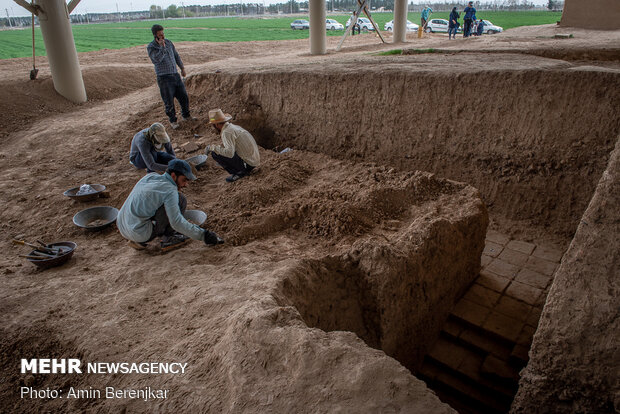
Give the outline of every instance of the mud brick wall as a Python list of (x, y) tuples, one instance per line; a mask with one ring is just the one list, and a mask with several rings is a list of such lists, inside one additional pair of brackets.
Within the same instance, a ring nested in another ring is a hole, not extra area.
[(620, 130), (620, 121), (616, 115), (620, 102), (620, 77), (617, 73), (587, 70), (531, 70), (464, 73), (418, 72), (404, 64), (393, 64), (381, 72), (360, 66), (341, 66), (337, 73), (313, 73), (311, 66), (240, 73), (203, 74), (189, 79), (188, 87), (197, 100), (204, 99), (226, 108), (235, 114), (238, 123), (250, 129), (264, 148), (289, 147), (323, 153), (337, 158), (380, 162), (404, 170), (430, 171), (444, 177), (468, 183), (479, 189), (493, 214), (547, 228), (551, 232), (570, 240), (593, 193)]
[(530, 353), (530, 361), (522, 375), (519, 390), (512, 407), (512, 413), (605, 413), (617, 412), (620, 408), (618, 398), (620, 387), (618, 381), (618, 334), (620, 330), (620, 280), (618, 276), (620, 260), (620, 181), (620, 138), (614, 150), (608, 167), (599, 181), (596, 192), (582, 218), (576, 234), (557, 271), (543, 311)]
[[(280, 285), (276, 296), (282, 306), (295, 306), (306, 324), (327, 331), (352, 331), (374, 348), (381, 349), (415, 373), (428, 348), (436, 339), (454, 304), (478, 274), (488, 219), (486, 209), (474, 187), (435, 178), (426, 173), (419, 173), (412, 182), (405, 213), (352, 244), (347, 254), (303, 261)], [(416, 187), (436, 188), (433, 199), (415, 199)]]

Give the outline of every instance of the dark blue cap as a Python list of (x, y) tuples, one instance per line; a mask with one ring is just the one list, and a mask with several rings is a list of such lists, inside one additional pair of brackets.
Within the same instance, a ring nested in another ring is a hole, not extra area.
[(173, 159), (168, 163), (168, 167), (171, 171), (184, 176), (191, 181), (197, 180), (195, 175), (194, 175), (190, 166), (186, 161), (178, 159)]

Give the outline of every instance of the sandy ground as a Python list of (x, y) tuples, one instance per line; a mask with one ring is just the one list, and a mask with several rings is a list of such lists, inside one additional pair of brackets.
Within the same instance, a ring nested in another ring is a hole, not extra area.
[[(46, 59), (39, 59), (39, 79), (29, 82), (30, 59), (0, 60), (0, 136), (3, 179), (0, 186), (3, 258), (0, 262), (0, 307), (3, 317), (0, 332), (2, 376), (0, 404), (3, 411), (39, 412), (43, 409), (101, 411), (124, 408), (128, 411), (247, 412), (358, 412), (365, 409), (387, 412), (450, 412), (428, 389), (401, 365), (381, 351), (369, 347), (353, 333), (309, 328), (294, 307), (278, 301), (277, 287), (292, 272), (304, 272), (303, 262), (350, 255), (352, 251), (370, 252), (373, 245), (393, 245), (401, 237), (411, 237), (412, 220), (407, 197), (380, 198), (408, 182), (418, 190), (413, 204), (446, 202), (447, 188), (458, 184), (435, 178), (438, 187), (426, 185), (420, 173), (401, 171), (375, 163), (353, 163), (299, 150), (283, 155), (261, 148), (263, 164), (253, 178), (230, 185), (224, 182), (225, 173), (211, 164), (200, 172), (199, 180), (185, 191), (190, 206), (210, 214), (206, 226), (222, 235), (228, 242), (214, 249), (195, 242), (182, 249), (162, 256), (154, 246), (145, 252), (130, 250), (114, 227), (93, 234), (74, 227), (71, 217), (82, 208), (103, 203), (119, 208), (142, 173), (133, 170), (127, 161), (130, 139), (136, 131), (165, 117), (150, 62), (143, 47), (120, 50), (82, 53), (79, 57), (90, 102), (78, 106), (55, 94)], [(488, 63), (483, 70), (559, 67), (568, 61), (612, 73), (620, 73), (620, 31), (602, 32), (542, 26), (516, 29), (478, 39), (449, 41), (445, 35), (430, 35), (419, 41), (412, 35), (401, 48), (437, 48), (460, 53), (458, 59), (443, 62), (441, 56), (421, 55), (411, 63), (420, 71), (469, 72), (491, 51), (507, 52), (504, 57)], [(373, 34), (348, 39), (340, 53), (334, 51), (338, 38), (329, 38), (327, 56), (309, 56), (308, 41), (176, 44), (191, 77), (222, 70), (226, 72), (290, 70), (306, 64), (326, 73), (341, 70), (351, 73), (373, 53), (395, 49), (395, 44), (382, 44)], [(184, 361), (192, 366), (188, 376), (19, 376), (18, 360), (25, 357), (74, 357), (89, 361)], [(72, 386), (102, 388), (108, 385), (123, 388), (155, 387), (172, 389), (172, 398), (154, 401), (82, 399), (78, 400), (20, 399), (19, 386), (67, 389)], [(72, 261), (61, 267), (41, 272), (18, 256), (28, 250), (10, 245), (10, 238), (76, 241), (79, 247)], [(219, 139), (203, 122), (209, 109), (201, 96), (191, 96), (198, 121), (170, 134), (176, 146), (191, 140), (202, 146)], [(62, 191), (84, 183), (103, 183), (112, 197), (81, 205), (62, 196)], [(475, 191), (461, 200), (475, 211)], [(574, 39), (553, 39), (554, 33), (574, 33)], [(512, 226), (490, 212), (496, 226)], [(553, 239), (565, 248), (570, 238)], [(388, 68), (392, 57), (383, 57)]]

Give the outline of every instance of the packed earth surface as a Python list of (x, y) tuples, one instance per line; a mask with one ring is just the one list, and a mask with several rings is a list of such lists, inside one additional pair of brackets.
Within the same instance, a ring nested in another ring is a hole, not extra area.
[[(453, 412), (414, 373), (455, 303), (478, 274), (487, 227), (529, 242), (544, 242), (566, 251), (620, 134), (620, 31), (592, 31), (547, 25), (512, 29), (497, 35), (451, 41), (444, 34), (409, 35), (406, 44), (384, 44), (372, 33), (348, 38), (340, 52), (335, 51), (339, 38), (329, 37), (327, 55), (310, 56), (308, 40), (229, 43), (176, 43), (188, 73), (186, 81), (194, 121), (183, 122), (178, 130), (170, 129), (145, 47), (78, 54), (89, 102), (75, 105), (56, 94), (45, 57), (38, 59), (39, 78), (29, 81), (30, 59), (0, 60), (1, 219), (0, 302), (0, 411), (5, 412), (295, 412)], [(227, 174), (210, 159), (184, 191), (189, 208), (207, 212), (205, 227), (226, 239), (216, 248), (197, 241), (163, 255), (155, 241), (144, 251), (132, 250), (113, 225), (95, 233), (75, 226), (71, 218), (79, 211), (99, 204), (120, 208), (136, 182), (145, 174), (128, 163), (132, 135), (156, 121), (164, 123), (180, 158), (190, 158), (221, 139), (207, 122), (208, 110), (220, 107), (258, 139), (262, 165), (251, 175), (232, 184), (224, 181)], [(23, 358), (77, 358), (84, 362), (186, 362), (184, 374), (143, 374), (21, 375), (19, 362)], [(39, 389), (168, 389), (168, 398), (20, 398), (20, 387)], [(30, 250), (10, 240), (74, 241), (78, 246), (72, 259), (61, 266), (42, 271), (21, 257)], [(105, 184), (105, 197), (82, 203), (63, 196), (64, 190), (85, 184)], [(397, 49), (403, 53), (380, 54)]]

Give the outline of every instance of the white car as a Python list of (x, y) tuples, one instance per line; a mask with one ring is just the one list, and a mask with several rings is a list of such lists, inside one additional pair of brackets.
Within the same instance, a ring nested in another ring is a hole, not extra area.
[[(419, 27), (418, 25), (413, 23), (408, 20), (407, 19), (406, 30), (407, 31), (418, 31)], [(384, 25), (384, 30), (387, 31), (393, 31), (393, 20), (391, 20)]]
[(488, 34), (494, 34), (503, 32), (503, 28), (499, 26), (493, 25), (490, 21), (486, 20), (483, 20), (484, 24), (483, 33)]
[[(357, 21), (357, 25), (359, 25), (360, 30), (373, 31), (375, 30), (374, 27), (368, 18), (358, 18)], [(346, 24), (347, 29), (348, 28), (351, 22), (351, 18), (350, 17)]]
[(309, 29), (309, 22), (308, 20), (298, 19), (291, 23), (291, 29), (295, 30), (299, 29), (300, 30)]
[(335, 20), (331, 19), (326, 19), (326, 30), (344, 30), (344, 26), (342, 24)]
[[(426, 24), (425, 32), (430, 33), (434, 33), (438, 32), (443, 33), (447, 33), (449, 28), (449, 21), (444, 19), (432, 19)], [(458, 33), (462, 33), (462, 25), (457, 30)]]

